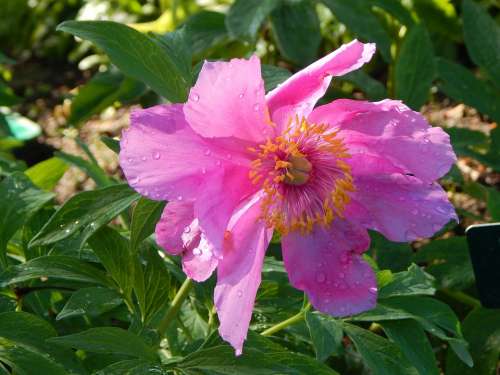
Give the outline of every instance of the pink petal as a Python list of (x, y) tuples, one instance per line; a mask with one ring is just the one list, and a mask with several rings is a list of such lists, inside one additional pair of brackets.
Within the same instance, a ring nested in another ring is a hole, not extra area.
[(182, 255), (182, 259), (183, 269), (187, 276), (197, 281), (204, 281), (209, 277), (217, 266), (218, 261), (213, 254), (213, 247), (204, 234), (201, 227), (198, 224), (198, 220), (194, 218), (194, 206), (192, 201), (182, 202), (173, 201), (168, 203), (163, 212), (160, 220), (156, 226), (156, 238), (159, 245), (167, 252), (173, 255)]
[(297, 232), (293, 232), (282, 239), (282, 249), (285, 266), (288, 273), (291, 284), (295, 287), (306, 292), (314, 308), (322, 312), (335, 316), (345, 316), (359, 313), (375, 307), (377, 291), (375, 274), (371, 268), (362, 258), (360, 254), (368, 249), (370, 240), (366, 230), (357, 224), (342, 220), (335, 220), (328, 229), (317, 226), (310, 235), (302, 235)]
[[(124, 131), (121, 140), (120, 164), (130, 185), (141, 194), (156, 200), (183, 200), (195, 198), (199, 187), (214, 170), (218, 170), (227, 165), (248, 164), (249, 160), (246, 154), (245, 145), (234, 139), (223, 142), (211, 142), (203, 139), (192, 130), (184, 119), (183, 106), (178, 104), (172, 105), (159, 105), (146, 109), (133, 111), (131, 115), (131, 125), (129, 129)], [(244, 152), (236, 152), (238, 148)]]
[(168, 203), (164, 209), (161, 217), (156, 226), (155, 233), (157, 242), (164, 250), (173, 255), (178, 255), (184, 251), (184, 243), (181, 236), (194, 219), (193, 209), (193, 202), (189, 201), (183, 202), (174, 201)]
[(370, 175), (358, 174), (354, 167), (353, 172), (356, 190), (351, 196), (353, 203), (357, 208), (353, 210), (354, 216), (368, 228), (376, 230), (392, 241), (412, 241), (420, 237), (430, 237), (451, 220), (458, 220), (455, 211), (446, 194), (439, 184), (423, 182), (416, 177), (399, 174), (375, 174)]
[(375, 44), (370, 43), (366, 44), (354, 40), (348, 44), (345, 44), (335, 51), (311, 64), (311, 65), (296, 73), (282, 84), (267, 94), (266, 97), (272, 120), (282, 127), (286, 125), (290, 117), (297, 115), (307, 117), (312, 110), (315, 104), (324, 94), (327, 90), (333, 76), (341, 76), (359, 68), (370, 60), (375, 51)]
[(252, 199), (236, 212), (231, 221), (228, 228), (231, 234), (227, 240), (223, 259), (219, 262), (217, 284), (214, 295), (215, 304), (220, 322), (219, 331), (221, 337), (235, 348), (237, 356), (242, 353), (242, 347), (247, 334), (257, 290), (261, 281), (261, 270), (265, 252), (272, 236), (272, 230), (265, 227), (259, 219), (261, 212), (259, 199)]
[(182, 238), (186, 249), (183, 256), (182, 261), (183, 270), (187, 276), (198, 282), (204, 281), (210, 277), (212, 273), (218, 265), (218, 259), (215, 257), (213, 245), (209, 242), (199, 225), (196, 218), (183, 233)]
[(214, 245), (216, 255), (220, 256), (222, 252), (225, 231), (232, 215), (237, 206), (246, 198), (253, 194), (258, 188), (250, 182), (248, 175), (250, 169), (241, 167), (230, 167), (214, 171), (211, 178), (202, 188), (195, 204), (195, 215), (199, 220), (201, 226), (210, 242)]
[(399, 101), (385, 100), (378, 103), (341, 99), (315, 109), (309, 117), (309, 121), (316, 123), (327, 123), (331, 126), (341, 128), (339, 135), (347, 146), (350, 154), (363, 153), (369, 153), (381, 156), (404, 172), (413, 174), (423, 181), (431, 182), (447, 173), (456, 160), (448, 135), (440, 127), (431, 127), (420, 114), (411, 110)]
[(242, 59), (233, 59), (229, 62), (205, 62), (196, 83), (190, 92), (189, 98), (184, 108), (184, 112), (187, 120), (193, 129), (199, 134), (205, 137), (233, 137), (259, 142), (265, 139), (266, 134), (271, 134), (272, 129), (266, 120), (266, 107), (264, 93), (264, 84), (261, 77), (260, 62), (258, 57), (254, 56), (248, 60)]

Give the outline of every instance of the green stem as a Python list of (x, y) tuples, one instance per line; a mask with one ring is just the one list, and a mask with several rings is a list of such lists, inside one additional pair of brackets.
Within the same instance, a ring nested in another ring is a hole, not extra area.
[(305, 313), (311, 308), (311, 305), (308, 303), (300, 312), (293, 316), (261, 332), (261, 335), (265, 336), (269, 336), (284, 329), (285, 328), (296, 323), (300, 321), (304, 318)]
[(449, 297), (454, 299), (460, 302), (473, 308), (477, 308), (482, 306), (481, 305), (480, 301), (460, 291), (454, 291), (447, 289), (442, 289), (441, 292)]
[(163, 336), (172, 320), (174, 319), (181, 307), (183, 302), (187, 297), (192, 286), (193, 285), (191, 279), (187, 278), (186, 279), (181, 286), (177, 292), (172, 302), (170, 307), (162, 321), (160, 323), (158, 329), (160, 336)]

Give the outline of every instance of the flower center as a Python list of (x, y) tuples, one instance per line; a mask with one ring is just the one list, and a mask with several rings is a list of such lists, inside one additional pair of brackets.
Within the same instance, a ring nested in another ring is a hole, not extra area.
[(280, 135), (250, 150), (256, 154), (256, 158), (252, 161), (249, 177), (253, 183), (261, 185), (265, 195), (262, 204), (262, 218), (269, 227), (273, 227), (283, 234), (297, 230), (303, 233), (311, 232), (315, 224), (328, 225), (336, 217), (341, 217), (346, 205), (350, 201), (349, 193), (355, 190), (352, 181), (350, 166), (344, 161), (350, 157), (345, 146), (335, 130), (325, 124), (310, 124), (306, 120), (291, 119), (287, 129)]
[(305, 157), (292, 155), (288, 157), (288, 161), (290, 164), (287, 169), (287, 173), (285, 173), (284, 183), (297, 186), (304, 185), (309, 179), (309, 174), (312, 169), (312, 165)]

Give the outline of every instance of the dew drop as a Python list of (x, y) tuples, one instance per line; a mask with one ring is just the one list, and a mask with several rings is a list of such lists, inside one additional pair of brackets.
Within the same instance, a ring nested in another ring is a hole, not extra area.
[(142, 156), (141, 159), (142, 161), (146, 161), (147, 159), (147, 157), (146, 156)]
[(258, 103), (256, 103), (255, 105), (254, 103), (253, 109), (255, 112), (259, 111), (260, 107)]
[(375, 287), (371, 287), (370, 286), (369, 291), (371, 294), (376, 294), (377, 292), (377, 288)]
[(244, 93), (240, 93), (238, 97), (241, 99), (245, 98), (244, 97)]
[(191, 230), (192, 229), (188, 226), (184, 228), (183, 232), (185, 233), (189, 233)]
[(410, 212), (414, 215), (418, 215), (418, 210), (416, 209), (414, 209)]
[(159, 160), (161, 157), (161, 153), (159, 151), (155, 151), (152, 156), (154, 160)]
[(227, 154), (227, 159), (230, 159), (228, 160), (232, 159), (232, 155), (231, 154)]
[(204, 153), (207, 157), (208, 156), (211, 154), (211, 150), (210, 149), (206, 149)]
[(323, 273), (319, 273), (316, 278), (316, 281), (319, 283), (321, 283), (325, 282), (326, 278), (325, 274)]
[(243, 294), (241, 290), (239, 290), (237, 291), (237, 295), (240, 299), (241, 298)]
[(179, 195), (177, 198), (178, 201), (182, 201), (183, 197)]
[(201, 171), (202, 174), (206, 174), (206, 168), (202, 168)]
[(194, 93), (193, 92), (190, 96), (193, 101), (198, 102), (200, 98), (198, 94)]
[(127, 160), (129, 164), (130, 164), (134, 163), (134, 159), (132, 158), (128, 158)]
[(215, 164), (218, 166), (221, 166), (221, 161), (219, 160), (217, 160)]

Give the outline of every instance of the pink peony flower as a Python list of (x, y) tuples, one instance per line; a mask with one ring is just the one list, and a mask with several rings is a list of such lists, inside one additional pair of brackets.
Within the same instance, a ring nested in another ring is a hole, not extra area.
[(264, 256), (274, 230), (281, 232), (284, 263), (292, 285), (306, 292), (316, 310), (335, 316), (346, 316), (373, 308), (376, 304), (377, 287), (374, 272), (361, 256), (369, 247), (368, 229), (376, 230), (392, 241), (412, 241), (419, 237), (429, 237), (457, 216), (444, 191), (435, 181), (448, 171), (456, 159), (447, 134), (439, 128), (431, 127), (421, 115), (395, 100), (375, 102), (342, 99), (314, 108), (315, 104), (325, 93), (333, 77), (342, 75), (359, 68), (371, 58), (375, 50), (375, 44), (364, 44), (355, 40), (300, 71), (265, 96), (259, 58), (234, 59), (229, 62), (205, 62), (186, 104), (160, 105), (131, 113), (131, 126), (122, 136), (120, 162), (129, 183), (140, 193), (152, 199), (169, 201), (156, 228), (157, 242), (170, 254), (181, 255), (184, 272), (195, 281), (205, 281), (217, 268), (217, 282), (214, 299), (220, 322), (219, 333), (240, 354), (246, 336), (261, 275)]

